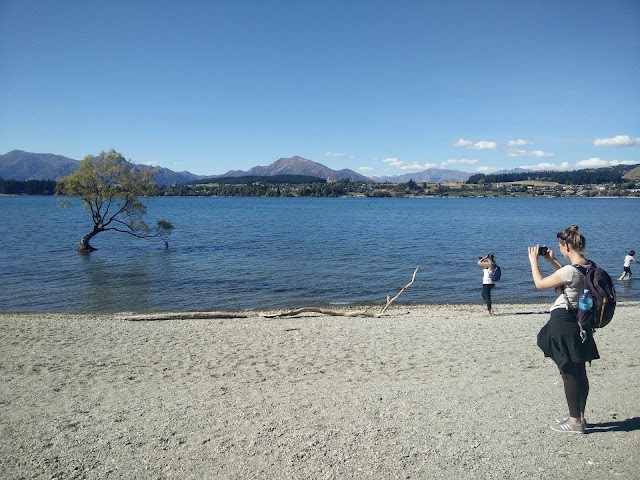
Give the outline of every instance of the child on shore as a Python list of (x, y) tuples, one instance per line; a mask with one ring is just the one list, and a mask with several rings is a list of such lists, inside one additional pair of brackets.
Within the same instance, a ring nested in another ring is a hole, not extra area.
[(624, 262), (624, 269), (622, 274), (619, 279), (620, 280), (625, 280), (628, 274), (628, 278), (631, 279), (632, 275), (631, 269), (630, 267), (632, 262), (637, 262), (637, 259), (635, 257), (635, 251), (631, 249), (625, 257)]

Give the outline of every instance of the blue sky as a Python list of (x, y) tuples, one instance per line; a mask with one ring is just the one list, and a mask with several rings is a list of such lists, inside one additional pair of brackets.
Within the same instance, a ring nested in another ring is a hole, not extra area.
[(636, 0), (437, 1), (416, 0), (148, 1), (144, 0), (76, 1), (0, 0), (0, 154), (16, 149), (39, 153), (53, 153), (77, 159), (114, 147), (131, 161), (207, 175), (270, 164), (279, 158), (298, 155), (336, 169), (348, 168), (367, 175), (397, 175), (433, 167), (482, 172), (518, 167), (568, 169), (640, 162), (640, 3)]

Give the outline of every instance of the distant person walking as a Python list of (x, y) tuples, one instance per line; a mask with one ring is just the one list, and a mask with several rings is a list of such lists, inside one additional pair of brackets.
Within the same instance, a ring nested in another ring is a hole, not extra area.
[(477, 264), (484, 269), (483, 274), (482, 297), (486, 304), (487, 310), (484, 315), (489, 316), (493, 315), (491, 293), (492, 289), (495, 287), (495, 283), (492, 279), (492, 275), (496, 264), (494, 254), (488, 254), (483, 257), (480, 257)]
[[(564, 266), (555, 258), (552, 249), (541, 249), (538, 245), (527, 248), (533, 279), (537, 289), (560, 288), (561, 292), (550, 309), (550, 318), (538, 333), (537, 344), (546, 357), (552, 358), (559, 368), (562, 379), (569, 412), (566, 416), (557, 418), (550, 428), (560, 432), (585, 433), (585, 424), (584, 415), (589, 389), (585, 363), (600, 358), (591, 329), (587, 329), (582, 336), (576, 313), (585, 283), (584, 276), (574, 265), (588, 265), (592, 263), (583, 256), (587, 241), (575, 224), (557, 234), (559, 249), (563, 257), (572, 263)], [(539, 266), (539, 260), (541, 256), (550, 263), (556, 271), (543, 279)]]
[(630, 268), (632, 261), (637, 263), (637, 259), (635, 257), (635, 250), (630, 250), (624, 259), (624, 264), (623, 268), (624, 268), (623, 272), (619, 279), (620, 280), (625, 280), (628, 274), (628, 278), (631, 279), (632, 275), (631, 268)]

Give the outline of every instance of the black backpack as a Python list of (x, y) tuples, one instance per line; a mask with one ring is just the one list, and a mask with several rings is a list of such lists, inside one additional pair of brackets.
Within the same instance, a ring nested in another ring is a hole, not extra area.
[(579, 310), (577, 314), (578, 321), (582, 327), (601, 328), (609, 324), (613, 317), (616, 305), (616, 294), (614, 286), (610, 276), (604, 269), (598, 267), (592, 262), (589, 266), (577, 265), (573, 266), (584, 275), (584, 288), (589, 290), (593, 301), (593, 307), (590, 312), (586, 312)]
[(491, 281), (496, 282), (500, 280), (501, 278), (501, 268), (496, 264), (490, 277)]

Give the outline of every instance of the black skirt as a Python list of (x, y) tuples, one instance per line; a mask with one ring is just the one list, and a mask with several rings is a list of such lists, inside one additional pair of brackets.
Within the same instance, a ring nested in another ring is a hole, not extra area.
[(582, 363), (590, 362), (600, 358), (593, 336), (591, 329), (587, 329), (587, 339), (583, 343), (580, 334), (580, 329), (574, 312), (566, 309), (556, 309), (551, 312), (551, 316), (548, 322), (542, 328), (538, 334), (537, 339), (537, 344), (546, 357), (550, 357), (561, 369), (567, 362)]

